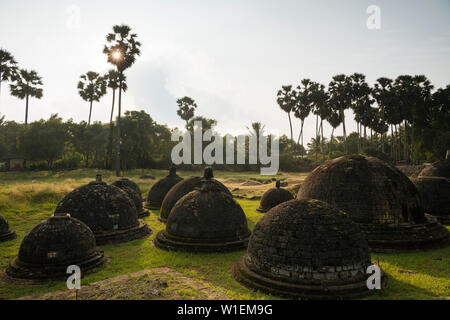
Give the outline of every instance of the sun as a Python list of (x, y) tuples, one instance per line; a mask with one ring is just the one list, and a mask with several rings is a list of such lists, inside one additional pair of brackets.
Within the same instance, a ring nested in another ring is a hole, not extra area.
[(115, 60), (119, 60), (120, 59), (122, 55), (120, 51), (118, 50), (117, 50), (113, 52), (112, 56)]

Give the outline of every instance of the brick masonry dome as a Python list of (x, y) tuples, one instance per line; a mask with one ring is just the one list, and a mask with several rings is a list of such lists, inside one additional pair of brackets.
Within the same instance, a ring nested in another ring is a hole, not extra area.
[[(121, 189), (126, 192), (129, 197), (133, 202), (136, 208), (138, 214), (138, 218), (143, 218), (149, 216), (150, 213), (146, 210), (144, 209), (142, 201), (142, 196), (140, 192), (136, 191), (136, 190), (140, 190), (139, 187), (135, 188), (131, 187), (131, 185), (136, 183), (133, 182), (125, 178), (126, 179), (121, 179), (116, 181), (111, 184)], [(132, 184), (129, 183), (130, 182), (132, 182)]]
[(297, 195), (297, 199), (318, 199), (329, 203), (346, 212), (353, 221), (360, 223), (362, 229), (365, 233), (370, 247), (375, 251), (401, 251), (418, 250), (430, 247), (447, 244), (449, 237), (448, 231), (433, 218), (424, 214), (419, 193), (410, 180), (396, 168), (381, 160), (375, 158), (358, 155), (349, 155), (328, 161), (316, 168), (305, 180)]
[(276, 295), (306, 298), (345, 298), (360, 297), (369, 294), (366, 284), (367, 277), (366, 270), (371, 264), (369, 248), (364, 236), (359, 226), (355, 223), (344, 213), (324, 202), (316, 200), (299, 200), (295, 199), (283, 203), (271, 209), (259, 220), (254, 229), (248, 245), (248, 252), (233, 267), (233, 276), (240, 282), (249, 287)]
[[(161, 206), (159, 219), (163, 222), (166, 222), (170, 212), (177, 201), (185, 195), (192, 191), (196, 188), (201, 187), (202, 183), (202, 177), (191, 177), (183, 180), (178, 183), (172, 187), (164, 198)], [(216, 184), (221, 190), (227, 193), (231, 196), (231, 193), (225, 185), (215, 179), (211, 179), (212, 183)]]
[(450, 179), (450, 160), (439, 160), (441, 161), (437, 161), (426, 167), (419, 173), (419, 177), (443, 177), (449, 179)]
[(14, 231), (10, 230), (9, 225), (6, 219), (1, 215), (0, 216), (0, 242), (7, 241), (15, 238), (16, 236), (16, 235)]
[(171, 188), (179, 182), (184, 179), (178, 176), (176, 172), (176, 168), (171, 168), (168, 175), (164, 178), (157, 181), (149, 190), (146, 202), (146, 208), (154, 210), (159, 210), (161, 207), (164, 198)]
[(71, 265), (76, 265), (81, 268), (82, 274), (86, 272), (102, 265), (105, 261), (103, 252), (96, 247), (96, 243), (94, 235), (87, 225), (77, 219), (71, 217), (67, 214), (56, 214), (34, 227), (25, 237), (22, 242), (19, 250), (18, 257), (12, 260), (6, 272), (10, 276), (18, 278), (33, 279), (58, 278), (67, 277), (67, 267)]
[(80, 187), (74, 190), (63, 198), (56, 207), (55, 213), (68, 213), (73, 217), (85, 222), (93, 232), (98, 245), (129, 241), (148, 236), (152, 231), (142, 220), (138, 220), (137, 211), (135, 205), (126, 192), (117, 187), (112, 185), (108, 185), (101, 181), (94, 181), (86, 185)]
[(168, 218), (166, 229), (158, 233), (154, 241), (155, 245), (161, 249), (181, 251), (200, 252), (215, 252), (240, 250), (246, 247), (250, 235), (245, 214), (240, 206), (232, 197), (229, 193), (224, 191), (221, 186), (216, 183), (214, 179), (205, 177), (200, 186), (177, 201), (175, 205), (172, 209)]
[(280, 181), (277, 181), (275, 188), (272, 188), (266, 191), (261, 198), (260, 202), (260, 206), (255, 210), (258, 212), (262, 212), (262, 213), (266, 212), (277, 205), (290, 200), (294, 198), (291, 192), (287, 190), (280, 187)]

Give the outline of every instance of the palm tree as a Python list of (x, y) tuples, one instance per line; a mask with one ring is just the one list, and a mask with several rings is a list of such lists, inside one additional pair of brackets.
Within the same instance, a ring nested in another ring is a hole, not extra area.
[(309, 80), (311, 79), (302, 79), (301, 84), (297, 86), (296, 95), (296, 103), (294, 109), (294, 113), (295, 117), (299, 118), (301, 122), (301, 126), (300, 133), (298, 139), (297, 144), (300, 143), (301, 138), (302, 154), (303, 158), (303, 146), (304, 148), (303, 139), (303, 135), (304, 121), (309, 115), (313, 107), (312, 90), (312, 86), (315, 84)]
[(92, 71), (90, 71), (85, 74), (80, 76), (80, 80), (77, 87), (79, 91), (79, 94), (83, 100), (89, 102), (90, 106), (89, 116), (88, 121), (88, 126), (90, 125), (92, 110), (92, 106), (94, 101), (99, 101), (101, 97), (106, 94), (106, 83), (105, 78), (101, 76), (97, 73)]
[(340, 74), (333, 77), (329, 85), (330, 104), (332, 109), (338, 112), (339, 116), (340, 116), (343, 127), (344, 149), (344, 153), (347, 153), (346, 138), (345, 114), (345, 110), (349, 108), (351, 104), (351, 83), (350, 78), (343, 74)]
[(120, 74), (119, 83), (119, 96), (117, 126), (116, 164), (116, 176), (120, 177), (120, 166), (121, 162), (120, 157), (120, 150), (121, 134), (120, 130), (121, 108), (121, 100), (123, 76), (124, 71), (132, 66), (136, 62), (136, 57), (140, 55), (140, 49), (141, 43), (136, 40), (137, 34), (131, 32), (131, 28), (126, 25), (115, 25), (113, 28), (113, 32), (106, 35), (107, 46), (106, 44), (103, 51), (107, 56), (108, 62), (116, 66), (117, 70)]
[[(370, 108), (373, 101), (370, 97), (371, 89), (365, 80), (365, 75), (358, 73), (354, 73), (349, 77), (351, 94), (351, 107), (354, 113), (357, 124), (358, 134), (358, 153), (362, 152), (361, 151), (361, 124), (366, 124), (367, 109)], [(364, 127), (364, 137), (366, 137), (366, 131)]]
[(109, 71), (104, 77), (107, 83), (107, 87), (113, 89), (112, 105), (110, 119), (110, 124), (112, 124), (113, 120), (114, 107), (115, 103), (115, 93), (118, 88), (119, 88), (120, 84), (121, 83), (122, 83), (121, 88), (123, 92), (126, 92), (127, 88), (126, 80), (126, 76), (122, 74), (122, 76), (118, 71), (114, 70), (109, 70)]
[(112, 103), (110, 119), (110, 131), (109, 135), (108, 158), (108, 163), (111, 163), (112, 167), (113, 135), (114, 127), (113, 122), (113, 118), (115, 102), (115, 91), (119, 88), (121, 81), (122, 83), (121, 87), (124, 92), (126, 92), (127, 88), (126, 80), (126, 76), (113, 69), (112, 68), (105, 76), (107, 83), (107, 87), (112, 89), (113, 93), (112, 99)]
[(326, 119), (328, 123), (333, 127), (331, 135), (330, 142), (333, 142), (333, 138), (335, 129), (342, 123), (342, 119), (338, 112), (334, 111), (331, 111)]
[(4, 81), (9, 81), (14, 80), (14, 79), (17, 74), (18, 70), (17, 63), (14, 58), (8, 51), (1, 49), (0, 50), (0, 93), (1, 91), (1, 82)]
[(260, 136), (264, 133), (265, 129), (265, 125), (264, 125), (260, 122), (254, 122), (251, 124), (251, 128), (247, 127), (245, 127), (249, 130), (250, 134), (255, 136), (256, 138), (256, 158), (258, 164), (259, 162), (259, 146)]
[(277, 96), (277, 102), (282, 110), (286, 112), (288, 115), (290, 130), (291, 141), (293, 141), (293, 134), (292, 123), (290, 115), (290, 112), (292, 112), (296, 102), (295, 95), (296, 97), (295, 90), (292, 89), (292, 85), (288, 85), (286, 86), (282, 86), (282, 89), (278, 91)]
[(28, 71), (29, 70), (20, 69), (18, 73), (15, 77), (14, 82), (10, 86), (10, 91), (11, 95), (16, 97), (20, 99), (26, 99), (25, 120), (25, 126), (28, 122), (28, 113), (29, 97), (33, 97), (39, 99), (41, 99), (43, 95), (43, 89), (38, 86), (43, 86), (42, 78), (38, 75), (36, 71), (32, 70)]
[[(317, 115), (316, 122), (316, 141), (320, 137), (321, 146), (321, 150), (323, 157), (324, 161), (324, 148), (323, 125), (323, 120), (328, 118), (331, 113), (329, 102), (329, 96), (323, 84), (316, 83), (313, 89), (312, 98), (314, 106), (313, 112)], [(317, 118), (320, 118), (320, 125), (317, 129), (317, 122), (318, 124)], [(317, 153), (316, 155), (316, 161), (317, 159)]]
[(194, 117), (195, 110), (197, 106), (196, 102), (191, 98), (187, 96), (185, 96), (185, 97), (177, 99), (176, 104), (177, 102), (178, 106), (177, 115), (186, 122), (186, 128), (188, 127), (189, 121), (190, 119)]

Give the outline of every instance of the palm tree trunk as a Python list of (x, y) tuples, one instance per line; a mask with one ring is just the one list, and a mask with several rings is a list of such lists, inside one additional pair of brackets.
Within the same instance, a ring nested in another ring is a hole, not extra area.
[(323, 132), (323, 119), (321, 118), (320, 130), (321, 132), (321, 143), (322, 159), (324, 162), (324, 147)]
[(290, 115), (290, 112), (288, 112), (288, 116), (290, 128), (291, 141), (293, 141), (293, 134), (292, 123)]
[(343, 110), (339, 111), (341, 112), (341, 116), (343, 127), (344, 144), (344, 154), (347, 154), (347, 150), (346, 135), (345, 119), (345, 115)]
[[(121, 116), (121, 102), (122, 84), (122, 80), (120, 80), (119, 91), (118, 111), (117, 126), (117, 134), (116, 155), (116, 165), (115, 163), (116, 169), (116, 176), (120, 178), (120, 167), (121, 163), (120, 154), (121, 131), (120, 132)], [(122, 71), (120, 74), (120, 79), (122, 79)]]
[(112, 124), (113, 120), (114, 107), (115, 101), (115, 89), (113, 89), (112, 107), (111, 111), (110, 120), (110, 124)]
[(90, 108), (88, 122), (88, 126), (90, 126), (91, 119), (92, 107), (93, 101), (90, 101)]
[(25, 118), (25, 125), (27, 125), (28, 121), (28, 111), (29, 97), (30, 96), (26, 95), (26, 103)]
[(115, 89), (113, 89), (112, 109), (111, 108), (110, 124), (109, 143), (108, 157), (107, 162), (108, 160), (107, 167), (111, 166), (111, 171), (113, 168), (113, 164), (112, 166), (113, 160), (112, 154), (113, 148), (113, 133), (114, 129), (113, 120), (114, 107), (115, 101)]

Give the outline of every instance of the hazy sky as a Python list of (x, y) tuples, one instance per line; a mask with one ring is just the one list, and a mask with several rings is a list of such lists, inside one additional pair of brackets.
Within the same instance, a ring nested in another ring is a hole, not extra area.
[[(450, 0), (415, 1), (407, 0), (387, 1), (365, 0), (343, 1), (234, 1), (230, 0), (184, 1), (179, 0), (143, 1), (62, 1), (0, 0), (0, 46), (13, 54), (23, 68), (36, 70), (42, 77), (45, 85), (43, 100), (30, 100), (29, 117), (31, 121), (49, 117), (54, 112), (66, 119), (87, 120), (90, 107), (78, 95), (76, 87), (80, 75), (90, 70), (103, 73), (111, 68), (102, 52), (106, 34), (111, 31), (113, 24), (129, 24), (142, 43), (142, 54), (132, 68), (127, 71), (129, 91), (123, 96), (123, 110), (146, 110), (156, 122), (181, 127), (184, 122), (176, 116), (176, 98), (187, 95), (195, 99), (198, 104), (197, 114), (218, 120), (218, 131), (235, 133), (256, 121), (263, 122), (269, 129), (289, 133), (287, 115), (280, 110), (276, 102), (276, 91), (284, 84), (298, 84), (303, 77), (328, 84), (333, 74), (363, 72), (371, 84), (380, 76), (395, 77), (400, 74), (425, 74), (437, 88), (450, 84)], [(10, 119), (23, 122), (25, 103), (9, 95), (7, 86), (2, 84), (0, 112)], [(112, 96), (108, 94), (93, 107), (93, 120), (108, 122)], [(365, 24), (369, 15), (366, 10), (369, 5), (378, 5), (381, 11), (381, 30), (369, 30)], [(305, 144), (313, 134), (315, 122), (311, 116), (306, 123)], [(350, 111), (347, 118), (348, 133), (356, 128)], [(294, 119), (295, 136), (299, 131), (299, 121)], [(330, 128), (326, 125), (325, 134), (330, 134)]]

